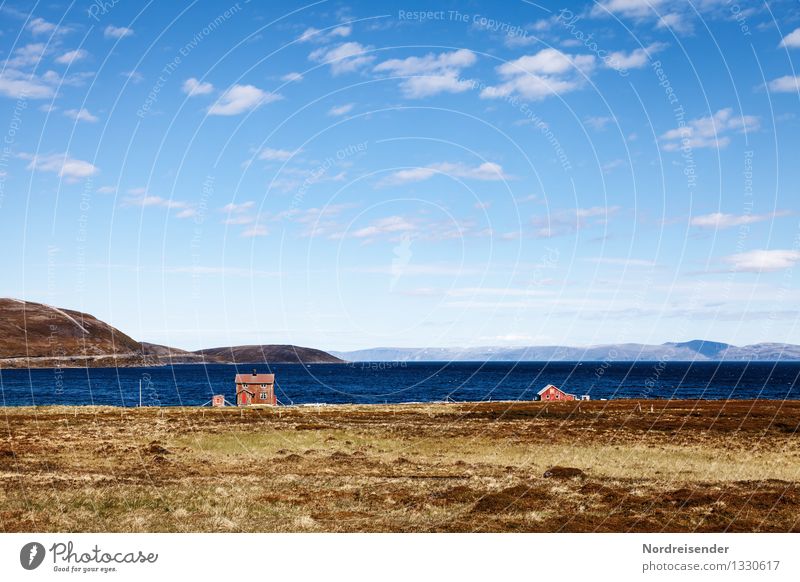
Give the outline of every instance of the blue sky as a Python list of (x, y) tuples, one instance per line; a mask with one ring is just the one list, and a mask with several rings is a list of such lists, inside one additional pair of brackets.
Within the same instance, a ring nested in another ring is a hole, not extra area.
[(5, 252), (0, 294), (87, 311), (144, 340), (186, 348), (253, 343), (292, 343), (334, 350), (379, 346), (574, 345), (706, 339), (742, 344), (768, 341), (799, 343), (800, 169), (798, 162), (800, 14), (795, 2), (616, 0), (540, 4), (515, 2), (248, 2), (140, 3), (126, 2), (4, 3), (1, 10), (0, 237)]

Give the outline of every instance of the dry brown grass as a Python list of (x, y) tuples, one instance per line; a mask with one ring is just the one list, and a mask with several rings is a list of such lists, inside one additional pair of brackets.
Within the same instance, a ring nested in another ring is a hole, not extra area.
[(5, 408), (0, 440), (0, 531), (747, 531), (797, 531), (800, 527), (800, 445), (797, 435), (800, 403), (781, 402), (614, 401), (558, 404), (509, 403), (307, 407), (275, 409), (127, 409), (92, 407)]

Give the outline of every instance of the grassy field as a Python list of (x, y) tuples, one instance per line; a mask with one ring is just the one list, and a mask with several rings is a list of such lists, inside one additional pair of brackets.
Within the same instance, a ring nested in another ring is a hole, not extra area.
[(603, 402), (445, 404), (248, 409), (56, 407), (4, 409), (0, 434), (0, 531), (177, 531), (548, 531), (800, 531), (800, 402), (618, 401)]

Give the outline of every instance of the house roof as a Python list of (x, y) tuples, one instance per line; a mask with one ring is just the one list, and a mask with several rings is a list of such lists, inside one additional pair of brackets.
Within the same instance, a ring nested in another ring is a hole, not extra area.
[(237, 374), (235, 378), (235, 384), (274, 384), (274, 374), (251, 374)]
[(564, 392), (562, 390), (555, 386), (551, 384), (548, 384), (536, 394), (541, 395), (550, 389), (553, 388), (562, 392)]
[(536, 394), (540, 396), (542, 395), (547, 391), (552, 388), (564, 394), (578, 398), (577, 397), (577, 396), (573, 394), (568, 393), (554, 385), (550, 384), (548, 384)]

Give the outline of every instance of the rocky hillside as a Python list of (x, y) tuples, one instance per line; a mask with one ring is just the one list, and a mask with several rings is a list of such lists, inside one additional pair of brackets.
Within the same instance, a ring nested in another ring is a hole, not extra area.
[(343, 360), (328, 353), (317, 349), (288, 345), (248, 345), (244, 346), (223, 347), (201, 350), (193, 353), (205, 357), (209, 361), (232, 363), (343, 363)]
[(342, 363), (341, 359), (319, 350), (288, 345), (265, 345), (222, 347), (193, 352), (146, 342), (139, 342), (108, 324), (88, 314), (38, 303), (0, 297), (0, 368), (101, 367), (121, 367), (163, 365), (190, 363)]
[(71, 363), (90, 366), (139, 365), (145, 363), (140, 344), (126, 334), (88, 314), (41, 304), (13, 299), (0, 299), (0, 365), (5, 368), (20, 367), (52, 367)]

